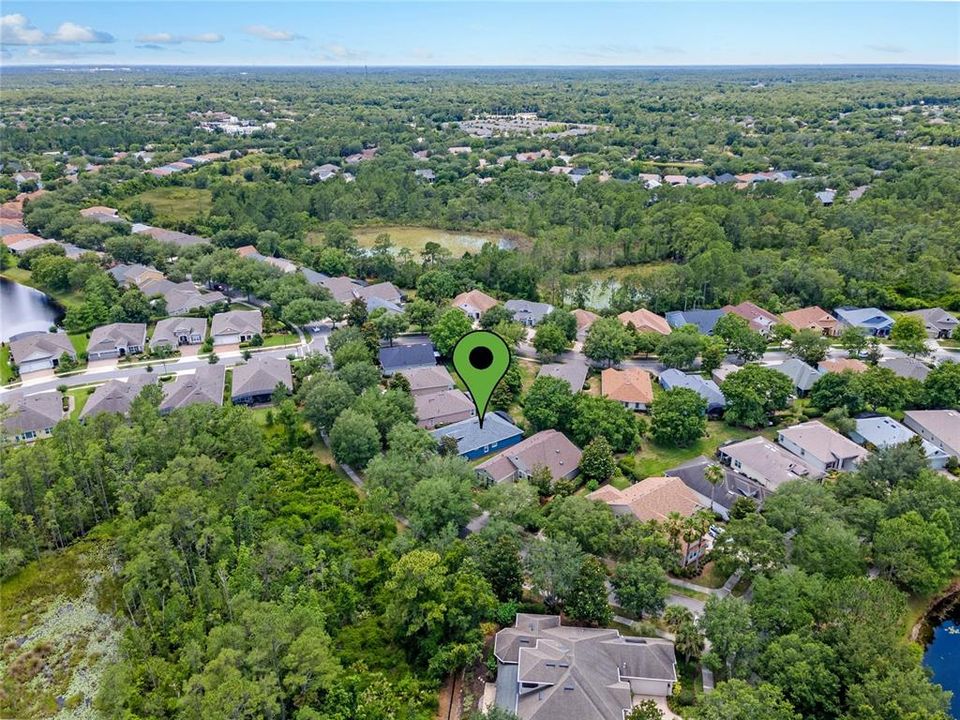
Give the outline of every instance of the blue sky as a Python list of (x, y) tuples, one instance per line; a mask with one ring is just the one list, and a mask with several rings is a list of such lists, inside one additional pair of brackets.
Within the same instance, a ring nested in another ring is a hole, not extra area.
[(189, 2), (55, 2), (3, 2), (0, 59), (7, 64), (348, 65), (732, 65), (879, 63), (883, 64), (960, 64), (960, 4), (953, 2), (792, 2), (785, 0), (742, 2), (570, 2), (566, 1), (508, 2), (231, 2), (226, 0)]

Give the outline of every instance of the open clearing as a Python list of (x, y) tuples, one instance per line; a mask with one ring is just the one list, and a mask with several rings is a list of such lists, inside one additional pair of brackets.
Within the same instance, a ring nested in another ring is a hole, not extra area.
[(139, 201), (152, 207), (155, 213), (154, 222), (161, 221), (189, 221), (201, 214), (208, 212), (212, 206), (212, 191), (205, 189), (186, 187), (159, 187), (138, 194), (128, 199), (122, 204), (121, 209), (127, 209), (134, 201)]

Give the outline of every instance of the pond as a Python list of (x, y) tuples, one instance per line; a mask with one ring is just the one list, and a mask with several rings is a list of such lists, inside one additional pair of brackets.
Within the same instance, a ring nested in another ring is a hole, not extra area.
[(6, 342), (13, 336), (32, 331), (47, 331), (51, 326), (60, 322), (64, 315), (63, 309), (51, 298), (40, 291), (4, 278), (0, 277), (0, 340)]
[(930, 623), (938, 623), (930, 628), (930, 637), (924, 655), (924, 663), (932, 672), (934, 681), (953, 693), (951, 708), (952, 717), (960, 719), (960, 596), (955, 596), (952, 605), (930, 616)]

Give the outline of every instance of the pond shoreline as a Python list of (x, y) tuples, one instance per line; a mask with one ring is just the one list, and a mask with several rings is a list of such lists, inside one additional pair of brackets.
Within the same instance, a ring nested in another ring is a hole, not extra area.
[(957, 605), (960, 604), (960, 577), (953, 580), (950, 586), (933, 597), (928, 604), (926, 609), (910, 630), (909, 641), (919, 643), (926, 647), (932, 639), (932, 631), (934, 624), (930, 619), (941, 619)]

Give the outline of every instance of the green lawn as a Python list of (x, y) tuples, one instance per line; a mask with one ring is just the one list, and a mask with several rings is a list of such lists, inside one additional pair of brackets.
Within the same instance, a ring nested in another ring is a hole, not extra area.
[(55, 300), (66, 309), (80, 305), (83, 301), (82, 295), (79, 291), (75, 292), (55, 292), (39, 287), (33, 281), (30, 271), (17, 267), (12, 267), (3, 271), (2, 276), (16, 282), (39, 290), (45, 293)]
[(74, 402), (74, 406), (69, 417), (73, 420), (78, 418), (91, 394), (94, 392), (95, 388), (84, 388), (82, 389), (72, 389), (67, 391), (67, 395), (73, 398)]
[(88, 341), (87, 333), (75, 333), (67, 335), (73, 345), (75, 350), (78, 354), (86, 352)]
[(5, 384), (9, 382), (13, 377), (13, 372), (10, 366), (10, 354), (9, 345), (3, 344), (0, 348), (0, 383)]
[(121, 205), (121, 209), (125, 209), (137, 201), (150, 205), (156, 214), (153, 222), (162, 223), (166, 221), (176, 222), (192, 220), (196, 217), (209, 211), (212, 206), (212, 194), (211, 190), (189, 187), (159, 187), (138, 194), (124, 201)]
[[(643, 477), (660, 476), (667, 470), (701, 455), (711, 458), (722, 443), (732, 440), (743, 440), (757, 435), (759, 431), (732, 427), (721, 421), (707, 421), (707, 435), (688, 447), (682, 448), (659, 445), (651, 439), (644, 440), (641, 444), (641, 448), (636, 454), (636, 468)], [(761, 433), (772, 439), (777, 432), (771, 427)]]
[(264, 344), (260, 347), (274, 347), (291, 344), (295, 344), (299, 342), (299, 336), (294, 333), (279, 333), (264, 337)]

